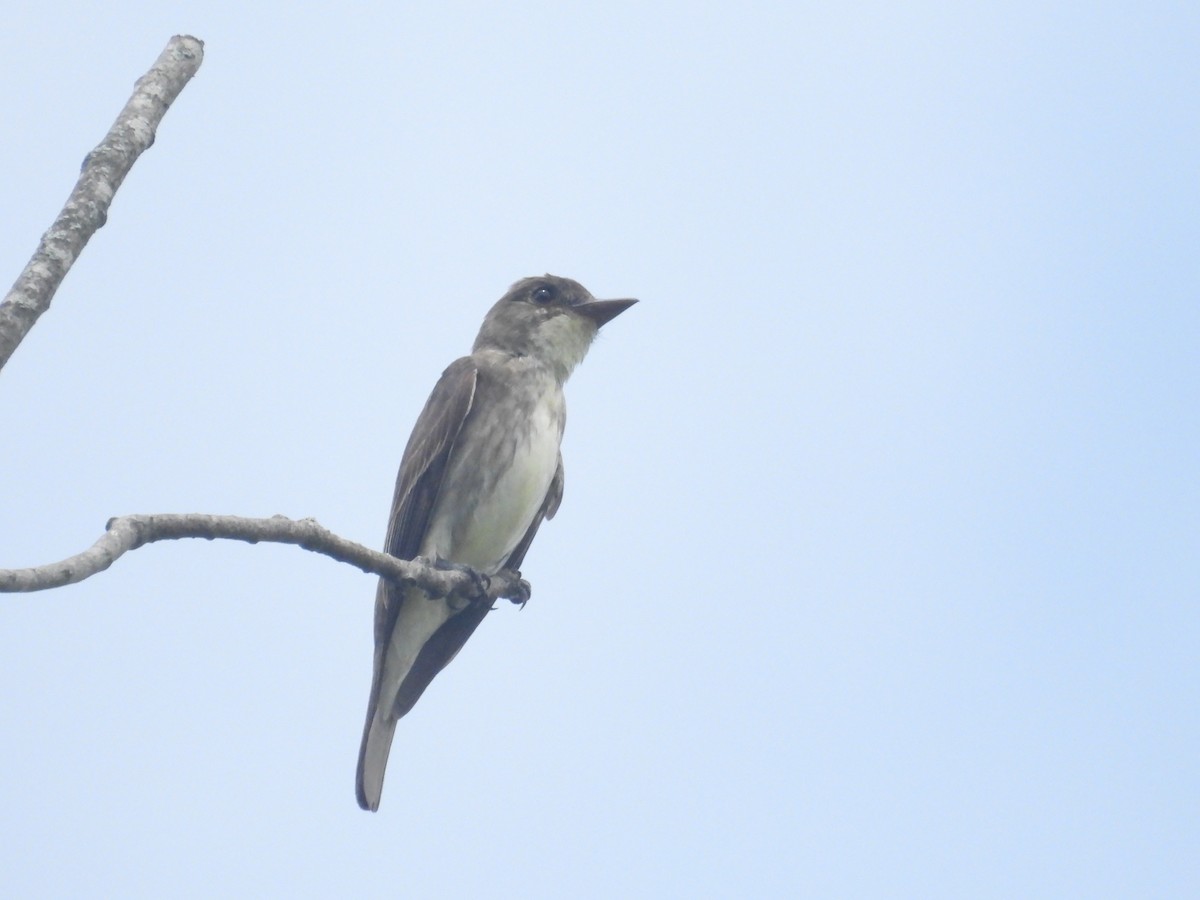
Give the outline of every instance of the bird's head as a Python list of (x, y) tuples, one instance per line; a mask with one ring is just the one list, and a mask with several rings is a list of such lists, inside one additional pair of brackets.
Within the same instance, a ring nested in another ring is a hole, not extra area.
[(474, 345), (474, 350), (493, 349), (516, 355), (531, 356), (553, 368), (562, 382), (583, 358), (600, 327), (637, 302), (633, 299), (597, 300), (578, 282), (564, 277), (546, 275), (521, 279), (488, 312)]

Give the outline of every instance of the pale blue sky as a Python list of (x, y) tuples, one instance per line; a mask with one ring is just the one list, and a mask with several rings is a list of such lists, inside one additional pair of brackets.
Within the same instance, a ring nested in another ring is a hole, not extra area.
[(0, 566), (31, 566), (83, 549), (115, 513), (169, 511), (311, 516), (348, 537), (380, 545), (399, 452), (440, 369), (468, 349), (484, 310), (518, 277), (549, 271), (642, 303), (609, 326), (569, 386), (565, 502), (525, 560), (535, 597), (525, 610), (498, 609), (399, 727), (380, 814), (357, 810), (352, 777), (370, 677), (372, 578), (293, 548), (190, 542), (144, 548), (85, 585), (0, 600), (0, 888), (10, 896), (1183, 897), (1200, 893), (1199, 655), (1200, 651), (1200, 12), (1185, 3), (355, 4), (333, 12), (290, 4), (16, 4), (2, 32), (0, 271), (15, 277), (132, 87), (175, 32), (203, 38), (207, 56), (44, 318), (0, 376)]

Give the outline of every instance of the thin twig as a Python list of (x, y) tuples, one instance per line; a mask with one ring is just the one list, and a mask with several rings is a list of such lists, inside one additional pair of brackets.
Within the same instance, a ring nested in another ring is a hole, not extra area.
[(57, 289), (92, 235), (104, 225), (112, 199), (138, 157), (154, 143), (155, 133), (168, 108), (197, 71), (203, 59), (203, 42), (191, 36), (174, 36), (150, 70), (136, 82), (135, 91), (100, 144), (86, 157), (80, 176), (62, 211), (40, 242), (38, 248), (0, 306), (0, 370), (41, 315), (48, 309)]

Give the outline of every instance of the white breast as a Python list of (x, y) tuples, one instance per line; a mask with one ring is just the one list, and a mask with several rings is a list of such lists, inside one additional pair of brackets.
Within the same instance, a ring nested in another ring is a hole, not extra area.
[(534, 409), (526, 440), (517, 442), (511, 464), (500, 477), (493, 491), (480, 497), (462, 535), (462, 547), (455, 546), (456, 559), (486, 571), (499, 566), (524, 535), (545, 498), (557, 465), (560, 433), (557, 420), (545, 402)]
[[(423, 552), (467, 565), (487, 573), (496, 572), (527, 531), (546, 496), (556, 470), (562, 429), (563, 405), (561, 392), (554, 388), (542, 394), (535, 405), (522, 413), (507, 408), (504, 412), (513, 416), (503, 427), (485, 435), (476, 430), (462, 436), (446, 479), (447, 488), (442, 495)], [(481, 426), (485, 417), (472, 424)]]

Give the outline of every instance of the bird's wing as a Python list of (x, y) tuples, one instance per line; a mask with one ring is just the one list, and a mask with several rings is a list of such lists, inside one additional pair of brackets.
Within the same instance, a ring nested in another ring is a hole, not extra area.
[[(401, 687), (396, 700), (395, 711), (398, 717), (404, 715), (412, 708), (435, 675), (453, 659), (490, 610), (490, 604), (483, 603), (471, 606), (446, 621), (423, 647)], [(521, 540), (505, 562), (504, 567), (514, 571), (518, 569), (543, 519), (553, 518), (561, 502), (564, 484), (564, 471), (560, 452), (555, 474), (543, 503)]]
[(473, 359), (465, 357), (457, 360), (444, 371), (418, 419), (401, 461), (385, 544), (387, 553), (402, 559), (412, 559), (419, 553), (453, 448), (472, 407), (479, 373)]
[[(454, 446), (473, 403), (479, 370), (470, 358), (464, 357), (451, 364), (439, 380), (417, 421), (401, 460), (385, 544), (385, 552), (402, 559), (414, 559), (420, 551)], [(406, 592), (387, 581), (378, 595), (375, 616), (375, 673), (377, 682), (387, 647)], [(378, 684), (372, 690), (373, 702)]]
[[(479, 371), (472, 360), (464, 356), (446, 368), (421, 412), (401, 459), (384, 548), (394, 557), (412, 560), (420, 551), (455, 443), (474, 401)], [(364, 792), (364, 777), (370, 743), (373, 767), (385, 765), (391, 738), (390, 728), (395, 726), (395, 716), (382, 715), (382, 733), (371, 734), (384, 678), (384, 663), (401, 608), (408, 602), (407, 592), (384, 578), (379, 582), (374, 619), (374, 662), (366, 722), (362, 730), (362, 749), (359, 755), (359, 803), (366, 808), (368, 804)], [(379, 804), (376, 784), (371, 808)], [(383, 774), (381, 769), (375, 780), (382, 782)], [(382, 754), (382, 762), (375, 761)]]

